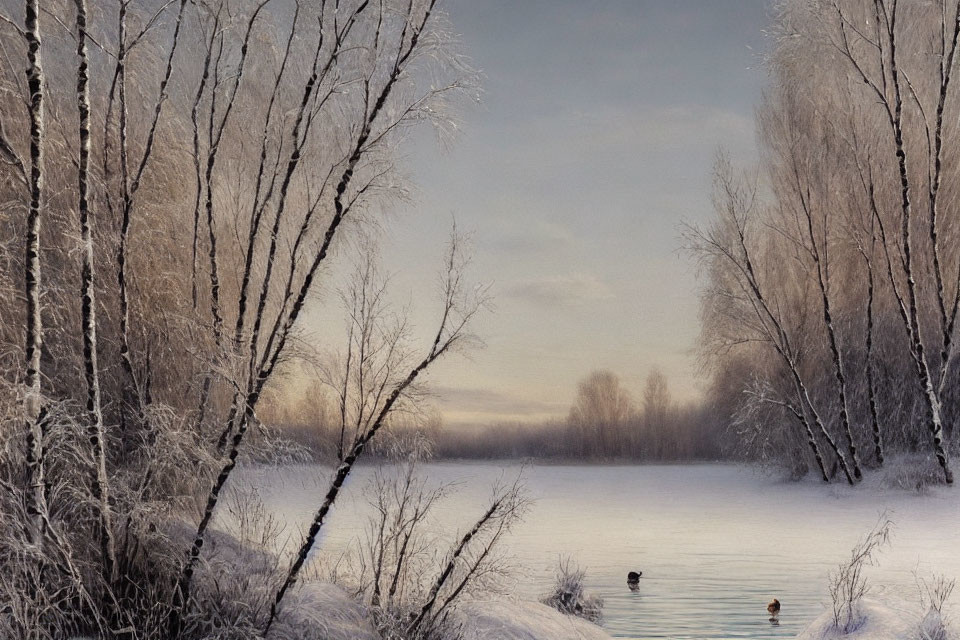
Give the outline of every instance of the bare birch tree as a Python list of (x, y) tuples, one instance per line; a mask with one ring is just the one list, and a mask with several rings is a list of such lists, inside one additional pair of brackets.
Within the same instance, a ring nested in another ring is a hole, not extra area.
[[(943, 443), (942, 406), (932, 376), (924, 338), (921, 333), (918, 286), (916, 273), (914, 240), (912, 234), (914, 205), (910, 191), (917, 191), (909, 174), (904, 122), (904, 90), (909, 81), (903, 74), (897, 52), (899, 33), (897, 29), (898, 3), (880, 0), (873, 3), (872, 26), (876, 40), (853, 28), (840, 5), (835, 6), (839, 23), (839, 42), (836, 46), (869, 91), (875, 96), (885, 115), (891, 133), (900, 185), (900, 248), (904, 257), (901, 263), (906, 284), (906, 294), (907, 324), (911, 354), (915, 362), (918, 380), (926, 402), (926, 417), (933, 442), (934, 450), (948, 485), (954, 481)], [(936, 231), (936, 203), (940, 166), (930, 186), (930, 231), (934, 244), (931, 251), (937, 262)], [(879, 77), (866, 67), (867, 62), (859, 55), (851, 38), (863, 38), (876, 52)], [(945, 99), (952, 68), (947, 68), (945, 60), (940, 67), (943, 77), (939, 94)], [(938, 102), (935, 138), (939, 137), (942, 124), (942, 103)], [(943, 309), (941, 274), (937, 273), (939, 307)], [(935, 165), (939, 164), (940, 147), (937, 143)], [(908, 89), (920, 104), (911, 85)], [(944, 344), (949, 346), (950, 338), (944, 338)], [(957, 37), (955, 28), (953, 39), (954, 47)], [(945, 312), (941, 316), (941, 321), (946, 323)], [(948, 62), (952, 67), (952, 53)]]
[(817, 440), (825, 442), (834, 455), (848, 482), (853, 485), (854, 478), (849, 469), (844, 455), (827, 429), (800, 372), (799, 349), (787, 328), (779, 302), (770, 299), (755, 267), (756, 260), (748, 239), (749, 223), (757, 205), (755, 191), (737, 185), (728, 162), (721, 156), (716, 170), (717, 198), (716, 208), (721, 220), (711, 229), (689, 228), (688, 233), (690, 248), (707, 262), (707, 267), (723, 269), (726, 275), (721, 286), (711, 293), (724, 305), (739, 309), (738, 319), (747, 323), (751, 331), (747, 337), (734, 339), (769, 344), (787, 369), (796, 398), (795, 403), (780, 401), (802, 424), (813, 456), (824, 480), (828, 481), (830, 477)]
[[(421, 118), (431, 118), (435, 102), (463, 89), (460, 79), (407, 97), (401, 94), (416, 84), (412, 77), (418, 57), (442, 43), (429, 28), (436, 2), (410, 3), (398, 14), (362, 1), (350, 10), (319, 8), (319, 24), (310, 70), (295, 110), (288, 144), (278, 146), (274, 160), (276, 174), (264, 188), (262, 199), (254, 194), (250, 233), (244, 253), (259, 252), (256, 225), (261, 223), (268, 201), (273, 207), (273, 224), (266, 253), (256, 253), (264, 262), (258, 284), (247, 278), (247, 266), (239, 294), (234, 343), (242, 345), (237, 353), (242, 371), (219, 442), (227, 458), (212, 488), (178, 584), (178, 601), (187, 606), (195, 567), (222, 490), (234, 468), (247, 431), (256, 420), (255, 410), (264, 389), (285, 357), (321, 266), (328, 256), (342, 223), (378, 188), (390, 167), (380, 168), (382, 146), (402, 127)], [(303, 199), (293, 210), (290, 191), (310, 145), (319, 143), (313, 130), (328, 103), (345, 81), (337, 65), (355, 56), (362, 65), (349, 82), (359, 88), (360, 101), (352, 106), (358, 120), (342, 128), (349, 132), (345, 154), (332, 163), (327, 173), (303, 175), (302, 180), (319, 178), (314, 197)], [(213, 306), (219, 310), (216, 255), (211, 252), (211, 294)], [(216, 204), (209, 184), (205, 184), (208, 233), (216, 234), (211, 225)], [(222, 53), (218, 54), (210, 103), (214, 109)], [(324, 231), (317, 237), (316, 213), (331, 213)], [(220, 150), (222, 130), (218, 128), (208, 142), (209, 149)], [(294, 239), (286, 255), (280, 254), (280, 240), (286, 232)], [(249, 306), (247, 286), (258, 293), (256, 308)], [(214, 333), (219, 337), (223, 320), (214, 310)], [(177, 613), (170, 620), (171, 634), (181, 625)], [(243, 83), (235, 80), (231, 95), (234, 102)], [(255, 21), (255, 14), (247, 23), (245, 43)], [(252, 308), (252, 321), (240, 319)], [(216, 163), (207, 156), (207, 171)], [(230, 111), (219, 121), (222, 127)], [(241, 48), (239, 64), (245, 59)], [(279, 74), (286, 68), (281, 60)], [(250, 336), (244, 335), (249, 322)]]
[[(805, 121), (796, 105), (797, 98), (787, 86), (777, 93), (777, 106), (768, 120), (760, 123), (771, 150), (770, 178), (777, 194), (779, 206), (784, 208), (784, 222), (769, 221), (770, 228), (793, 244), (811, 265), (819, 299), (822, 322), (836, 384), (838, 422), (846, 445), (855, 480), (862, 479), (862, 473), (852, 428), (848, 398), (848, 384), (831, 301), (831, 260), (839, 251), (833, 231), (836, 227), (833, 210), (839, 206), (831, 198), (832, 182), (829, 168), (821, 169), (816, 156), (834, 143), (828, 134), (820, 132), (816, 126)], [(811, 142), (803, 139), (799, 128)]]
[[(762, 153), (760, 161), (761, 191), (766, 205), (754, 233), (759, 242), (799, 251), (807, 268), (784, 271), (780, 282), (771, 282), (765, 293), (776, 294), (784, 309), (790, 307), (805, 363), (802, 376), (814, 403), (831, 396), (854, 475), (859, 463), (849, 445), (871, 440), (875, 461), (888, 460), (892, 452), (929, 451), (946, 483), (952, 482), (947, 439), (957, 412), (953, 367), (960, 272), (960, 255), (954, 245), (959, 229), (947, 212), (956, 195), (956, 162), (951, 140), (957, 135), (955, 66), (960, 9), (954, 0), (918, 4), (884, 0), (797, 2), (780, 4), (774, 23), (774, 40), (769, 62), (773, 87), (759, 114)], [(724, 301), (710, 293), (705, 297), (707, 358), (719, 373), (725, 360), (751, 355), (755, 367), (741, 382), (742, 389), (751, 389), (757, 376), (781, 375), (772, 362), (753, 347), (754, 328), (728, 326), (722, 308), (737, 309), (737, 297)], [(810, 278), (822, 313), (817, 325), (809, 315), (803, 278)], [(713, 349), (712, 336), (727, 334), (738, 355)], [(777, 269), (776, 260), (761, 253), (754, 256), (758, 269)], [(834, 283), (862, 278), (862, 287), (839, 287)], [(723, 275), (709, 274), (712, 285), (723, 285)], [(911, 387), (896, 384), (899, 379), (911, 380)], [(832, 380), (820, 374), (832, 369)]]
[(30, 512), (32, 516), (32, 538), (38, 543), (43, 530), (42, 518), (46, 510), (46, 490), (43, 442), (44, 438), (41, 415), (41, 380), (40, 361), (43, 344), (43, 326), (41, 316), (40, 287), (41, 283), (40, 248), (40, 231), (42, 218), (44, 179), (44, 78), (41, 56), (41, 32), (39, 22), (39, 5), (37, 0), (27, 0), (25, 4), (25, 37), (27, 44), (29, 111), (30, 128), (29, 161), (30, 189), (25, 250), (26, 340), (26, 443), (27, 484), (30, 488)]
[[(47, 565), (0, 577), (4, 595), (41, 569), (51, 579), (34, 585), (31, 617), (53, 600), (85, 603), (76, 611), (51, 611), (49, 629), (94, 634), (119, 626), (142, 638), (170, 637), (208, 617), (209, 566), (198, 561), (222, 491), (243, 450), (245, 434), (264, 434), (255, 412), (263, 393), (305, 353), (305, 317), (332, 257), (351, 246), (343, 240), (405, 196), (396, 151), (409, 128), (424, 122), (446, 128), (449, 103), (472, 87), (472, 72), (450, 47), (443, 17), (432, 0), (341, 0), (310, 4), (286, 0), (119, 2), (80, 0), (48, 6), (26, 0), (24, 19), (2, 15), (1, 28), (17, 35), (0, 45), (0, 189), (5, 207), (23, 207), (26, 217), (0, 220), (0, 230), (14, 230), (23, 256), (8, 256), (6, 240), (0, 247), (4, 299), (9, 274), (23, 270), (23, 302), (3, 311), (0, 353), (27, 364), (2, 375), (0, 408), (15, 394), (20, 441), (0, 445), (0, 482), (16, 466), (16, 487), (2, 500), (1, 537), (26, 557), (42, 551)], [(444, 320), (430, 363), (454, 347), (462, 298)], [(197, 528), (185, 545), (162, 519), (172, 514), (196, 520)], [(415, 380), (429, 363), (409, 361), (422, 366), (392, 399), (391, 413), (417, 395)], [(382, 405), (403, 380), (398, 369), (369, 407)], [(359, 440), (380, 415), (363, 408)], [(194, 494), (207, 507), (197, 515), (184, 506)], [(55, 71), (44, 76), (40, 49)], [(195, 570), (203, 574), (202, 587), (190, 583)], [(98, 614), (78, 623), (80, 610)], [(354, 449), (344, 437), (344, 459)], [(26, 59), (27, 78), (17, 71)]]
[(116, 561), (108, 483), (97, 351), (97, 304), (94, 281), (94, 251), (89, 206), (91, 138), (91, 111), (89, 81), (87, 14), (86, 0), (75, 0), (77, 40), (77, 107), (79, 116), (78, 199), (77, 204), (81, 230), (82, 256), (81, 290), (82, 306), (84, 372), (87, 390), (88, 435), (95, 463), (91, 484), (93, 496), (99, 501), (100, 532), (104, 577), (108, 585), (114, 582)]
[[(385, 369), (393, 371), (388, 377), (393, 381), (388, 394), (381, 396), (377, 402), (367, 404), (361, 429), (354, 435), (352, 443), (333, 476), (323, 501), (314, 516), (310, 527), (275, 595), (265, 629), (269, 629), (277, 615), (284, 598), (297, 581), (329, 512), (337, 498), (344, 483), (360, 456), (385, 425), (392, 414), (397, 411), (409, 396), (418, 380), (434, 362), (470, 341), (471, 337), (467, 331), (470, 323), (486, 302), (484, 290), (470, 292), (464, 279), (467, 262), (462, 253), (462, 240), (454, 231), (447, 254), (441, 295), (443, 304), (438, 327), (429, 348), (423, 356), (409, 365), (409, 355), (396, 349), (383, 360)], [(411, 366), (407, 371), (403, 371), (403, 366)]]

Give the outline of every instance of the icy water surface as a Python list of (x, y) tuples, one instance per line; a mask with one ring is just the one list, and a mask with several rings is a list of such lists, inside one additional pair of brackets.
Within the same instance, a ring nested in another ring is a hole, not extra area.
[[(559, 556), (571, 555), (588, 571), (588, 587), (605, 599), (604, 626), (613, 636), (624, 638), (728, 639), (793, 637), (828, 604), (827, 572), (849, 554), (849, 550), (886, 509), (896, 524), (893, 542), (869, 573), (877, 592), (890, 591), (917, 599), (916, 574), (927, 577), (936, 572), (960, 578), (960, 489), (935, 489), (925, 496), (897, 491), (784, 482), (728, 465), (656, 466), (528, 466), (523, 469), (524, 482), (534, 503), (523, 524), (517, 527), (508, 540), (509, 552), (516, 562), (517, 592), (533, 599), (549, 590)], [(288, 523), (287, 535), (304, 528), (323, 496), (330, 470), (319, 466), (299, 466), (280, 469), (244, 469), (242, 481), (256, 485), (267, 507)], [(437, 516), (437, 526), (452, 532), (467, 525), (481, 513), (498, 477), (514, 477), (520, 468), (509, 464), (433, 463), (422, 469), (435, 482), (455, 482), (459, 485)], [(356, 470), (329, 521), (317, 554), (327, 559), (338, 555), (361, 537), (369, 508), (359, 494), (371, 478), (373, 467)], [(764, 606), (774, 596), (783, 603), (779, 626), (771, 626)], [(635, 569), (644, 571), (639, 591), (631, 592), (626, 585), (626, 573)]]

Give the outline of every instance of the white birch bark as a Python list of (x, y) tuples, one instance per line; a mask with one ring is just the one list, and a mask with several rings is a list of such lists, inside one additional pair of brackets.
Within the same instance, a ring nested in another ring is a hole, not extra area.
[(46, 511), (44, 459), (43, 445), (44, 431), (42, 427), (40, 370), (43, 339), (40, 296), (41, 271), (40, 258), (40, 233), (42, 217), (44, 178), (43, 171), (44, 117), (44, 77), (41, 60), (42, 41), (39, 20), (39, 0), (27, 0), (25, 7), (25, 34), (28, 50), (28, 62), (27, 77), (29, 96), (30, 137), (29, 164), (30, 193), (25, 251), (26, 335), (25, 353), (26, 359), (26, 392), (25, 407), (27, 431), (26, 446), (27, 485), (31, 503), (27, 509), (31, 519), (30, 533), (34, 543), (40, 544), (42, 538)]
[(86, 407), (88, 420), (87, 430), (95, 465), (90, 488), (99, 505), (100, 533), (104, 575), (107, 584), (111, 584), (115, 578), (116, 563), (106, 462), (105, 442), (98, 369), (96, 299), (94, 276), (94, 251), (89, 206), (90, 113), (89, 72), (87, 41), (87, 0), (75, 0), (76, 15), (78, 64), (76, 94), (79, 118), (78, 199), (78, 210), (81, 232), (82, 271), (81, 276), (81, 306), (84, 370), (87, 393)]

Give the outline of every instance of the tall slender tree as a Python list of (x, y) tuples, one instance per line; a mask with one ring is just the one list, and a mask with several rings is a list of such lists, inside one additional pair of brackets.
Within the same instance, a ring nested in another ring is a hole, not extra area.
[(46, 493), (43, 421), (41, 417), (41, 353), (43, 346), (43, 328), (40, 296), (41, 276), (40, 253), (40, 235), (43, 211), (44, 170), (44, 77), (41, 56), (41, 33), (38, 0), (27, 0), (25, 4), (25, 36), (27, 43), (27, 84), (29, 95), (28, 105), (30, 125), (29, 162), (29, 202), (25, 251), (26, 347), (26, 445), (27, 484), (31, 502), (28, 509), (32, 516), (31, 537), (39, 544), (43, 533), (43, 518), (46, 511)]
[(90, 103), (87, 16), (86, 0), (75, 0), (78, 60), (76, 93), (79, 118), (78, 196), (77, 203), (81, 233), (82, 252), (81, 263), (81, 295), (84, 373), (87, 389), (86, 405), (88, 422), (87, 430), (95, 464), (91, 485), (91, 493), (99, 501), (100, 531), (104, 577), (109, 585), (115, 580), (116, 560), (109, 493), (97, 352), (97, 307), (94, 277), (94, 249), (89, 208), (91, 133), (91, 107)]

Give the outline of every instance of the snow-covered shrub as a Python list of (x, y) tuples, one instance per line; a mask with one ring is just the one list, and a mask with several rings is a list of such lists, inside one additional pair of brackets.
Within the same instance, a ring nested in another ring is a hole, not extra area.
[(473, 602), (465, 605), (461, 612), (466, 623), (463, 630), (463, 640), (610, 640), (610, 636), (599, 626), (584, 619), (565, 615), (548, 606), (541, 603), (518, 601), (510, 599), (501, 599), (493, 601)]
[(947, 579), (944, 575), (936, 574), (928, 581), (918, 576), (917, 582), (920, 593), (921, 606), (926, 612), (919, 626), (919, 632), (920, 640), (948, 640), (952, 637), (949, 633), (944, 613), (944, 608), (947, 602), (952, 596), (956, 583), (955, 579)]
[(893, 523), (884, 513), (870, 532), (853, 547), (849, 561), (840, 565), (837, 569), (829, 574), (829, 590), (832, 601), (833, 618), (835, 629), (845, 634), (856, 630), (862, 621), (859, 609), (860, 603), (869, 590), (869, 585), (863, 570), (874, 563), (876, 555), (882, 547), (889, 543)]
[[(108, 585), (102, 571), (102, 553), (93, 516), (98, 504), (87, 480), (93, 463), (81, 410), (73, 402), (48, 400), (44, 406), (44, 447), (46, 454), (47, 509), (44, 540), (33, 542), (23, 523), (29, 522), (28, 503), (21, 481), (23, 459), (16, 442), (19, 432), (11, 428), (0, 432), (0, 577), (0, 637), (45, 640), (87, 635), (103, 637), (113, 618), (121, 618), (127, 626), (135, 619), (144, 631), (137, 636), (146, 640), (161, 639), (170, 593), (188, 537), (177, 535), (172, 523), (184, 523), (193, 501), (189, 497), (210, 478), (211, 463), (209, 451), (196, 445), (194, 436), (187, 430), (193, 421), (158, 403), (142, 415), (151, 435), (140, 442), (138, 448), (116, 464), (112, 477), (113, 528), (116, 542), (116, 578)], [(0, 424), (20, 425), (22, 418), (19, 411), (0, 406)], [(10, 390), (0, 384), (0, 397)]]
[(943, 475), (935, 457), (931, 455), (911, 454), (904, 454), (893, 457), (886, 462), (880, 471), (881, 475), (881, 485), (888, 488), (923, 493), (933, 486), (941, 485), (943, 481)]
[(585, 592), (585, 582), (586, 572), (569, 558), (562, 558), (558, 564), (555, 585), (552, 592), (542, 600), (543, 603), (563, 613), (583, 618), (593, 622), (597, 622), (602, 618), (603, 599)]

